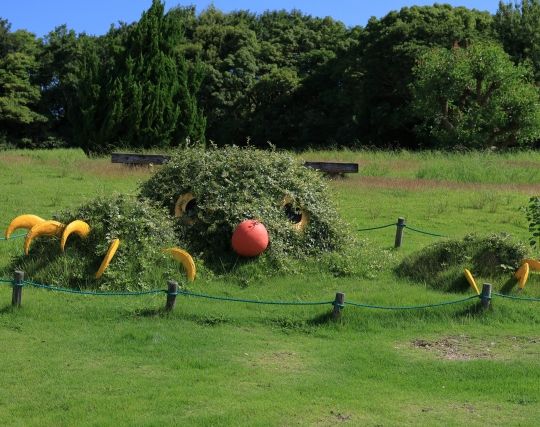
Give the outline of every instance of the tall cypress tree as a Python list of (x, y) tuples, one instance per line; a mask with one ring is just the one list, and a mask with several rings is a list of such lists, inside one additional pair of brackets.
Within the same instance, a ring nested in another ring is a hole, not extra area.
[(143, 14), (140, 20), (129, 32), (123, 52), (117, 60), (116, 69), (108, 84), (108, 96), (107, 108), (109, 113), (105, 120), (104, 127), (108, 130), (106, 139), (111, 142), (138, 148), (181, 146), (189, 140), (204, 142), (204, 118), (198, 106), (196, 97), (201, 81), (201, 67), (196, 64), (191, 69), (179, 50), (183, 37), (183, 22), (164, 13), (164, 5), (158, 0), (154, 0), (150, 9)]

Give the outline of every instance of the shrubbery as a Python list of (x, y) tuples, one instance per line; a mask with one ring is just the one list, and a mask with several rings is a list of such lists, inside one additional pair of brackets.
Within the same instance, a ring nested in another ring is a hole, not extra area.
[(531, 246), (537, 250), (540, 246), (540, 196), (535, 196), (530, 198), (528, 206), (526, 208), (526, 214), (529, 225), (530, 238), (529, 241)]
[[(32, 279), (41, 283), (78, 288), (85, 288), (105, 290), (135, 290), (163, 288), (165, 280), (182, 275), (182, 267), (170, 259), (170, 256), (162, 253), (161, 249), (178, 245), (173, 231), (172, 222), (166, 212), (147, 201), (139, 201), (133, 198), (120, 195), (106, 198), (100, 198), (77, 208), (61, 212), (54, 219), (66, 224), (78, 218), (90, 224), (91, 232), (85, 240), (75, 235), (69, 237), (63, 255), (61, 252), (59, 240), (53, 237), (41, 237), (33, 241), (29, 256), (19, 256), (13, 260), (7, 271), (21, 269)], [(103, 277), (99, 281), (93, 278), (111, 241), (118, 237), (121, 242), (117, 252)]]
[[(287, 257), (300, 258), (304, 256), (342, 249), (347, 239), (345, 229), (330, 199), (331, 194), (321, 174), (304, 167), (291, 154), (274, 151), (263, 151), (250, 148), (233, 147), (208, 149), (190, 148), (177, 152), (170, 161), (149, 180), (141, 186), (141, 196), (155, 200), (174, 213), (177, 199), (190, 192), (194, 198), (188, 213), (176, 221), (177, 238), (186, 244), (188, 250), (204, 260), (211, 268), (218, 269), (229, 262), (236, 263), (238, 258), (232, 253), (230, 239), (235, 226), (245, 219), (258, 219), (264, 224), (270, 234), (270, 247), (263, 255), (277, 267)], [(295, 225), (301, 213), (309, 218), (307, 226), (302, 230), (296, 230)]]
[(449, 240), (435, 243), (404, 259), (397, 269), (398, 274), (416, 281), (422, 282), (436, 289), (447, 291), (456, 291), (468, 289), (468, 285), (463, 274), (465, 268), (469, 269), (475, 276), (498, 278), (505, 274), (508, 270), (514, 271), (527, 256), (529, 252), (527, 246), (514, 240), (509, 234), (500, 233), (481, 237), (473, 234), (467, 235), (461, 240)]

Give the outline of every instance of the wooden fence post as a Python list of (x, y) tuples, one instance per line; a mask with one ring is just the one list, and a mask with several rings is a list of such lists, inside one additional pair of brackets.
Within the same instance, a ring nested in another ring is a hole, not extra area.
[(178, 291), (178, 283), (175, 281), (170, 280), (172, 281), (168, 281), (168, 287), (167, 298), (165, 308), (166, 311), (171, 311), (175, 306), (177, 293)]
[(401, 217), (399, 217), (397, 221), (397, 226), (395, 238), (395, 248), (397, 248), (401, 247), (402, 243), (403, 235), (403, 230), (405, 227), (405, 218)]
[(333, 304), (333, 312), (332, 314), (333, 320), (338, 320), (341, 318), (342, 310), (344, 306), (345, 296), (345, 294), (341, 292), (337, 292), (335, 298), (335, 300)]
[(482, 288), (481, 295), (481, 300), (482, 308), (484, 311), (490, 308), (491, 304), (492, 286), (492, 285), (488, 283), (484, 283)]
[(24, 272), (18, 270), (14, 272), (14, 282), (12, 288), (12, 306), (20, 307), (22, 300), (22, 291), (24, 279)]

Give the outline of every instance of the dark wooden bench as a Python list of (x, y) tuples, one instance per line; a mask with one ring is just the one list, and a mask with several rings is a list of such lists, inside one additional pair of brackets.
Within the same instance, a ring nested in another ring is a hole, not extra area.
[(318, 170), (332, 176), (341, 175), (348, 173), (358, 173), (359, 169), (359, 165), (356, 163), (327, 162), (326, 162), (305, 162), (304, 166)]
[[(111, 153), (111, 163), (119, 163), (133, 166), (140, 165), (161, 165), (167, 162), (171, 157), (166, 155), (150, 154), (115, 153)], [(332, 176), (341, 175), (348, 173), (358, 173), (359, 168), (357, 163), (325, 162), (305, 162), (303, 166), (318, 170)]]
[(170, 156), (153, 154), (141, 154), (119, 153), (111, 153), (111, 163), (119, 163), (129, 165), (161, 165), (167, 162), (170, 158)]

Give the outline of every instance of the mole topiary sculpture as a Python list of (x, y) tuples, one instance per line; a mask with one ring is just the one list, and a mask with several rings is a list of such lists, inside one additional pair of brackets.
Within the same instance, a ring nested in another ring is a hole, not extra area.
[(279, 269), (280, 259), (312, 257), (325, 252), (339, 251), (347, 240), (347, 232), (332, 203), (329, 190), (324, 179), (319, 172), (306, 168), (288, 153), (233, 147), (211, 149), (191, 148), (180, 150), (148, 180), (141, 184), (137, 198), (121, 195), (98, 198), (77, 208), (60, 212), (50, 221), (28, 213), (18, 216), (7, 226), (6, 237), (19, 228), (28, 230), (24, 244), (25, 255), (14, 258), (9, 268), (23, 269), (33, 280), (72, 287), (106, 290), (148, 290), (155, 281), (156, 272), (171, 276), (178, 273), (176, 260), (181, 263), (189, 280), (193, 280), (196, 273), (193, 257), (213, 271), (244, 262), (255, 262), (259, 259), (275, 261), (272, 265)]

